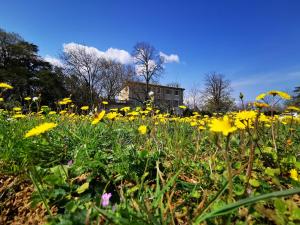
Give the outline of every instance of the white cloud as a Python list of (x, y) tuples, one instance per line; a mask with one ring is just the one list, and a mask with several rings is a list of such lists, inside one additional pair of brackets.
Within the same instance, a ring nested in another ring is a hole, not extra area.
[(160, 57), (164, 60), (165, 63), (179, 63), (180, 59), (179, 61), (179, 56), (176, 54), (172, 54), (168, 55), (162, 52), (159, 52)]
[[(69, 42), (71, 43), (67, 43), (63, 44), (63, 52), (67, 53), (76, 50), (84, 50), (86, 53), (95, 55), (96, 57), (103, 58), (111, 60), (114, 60), (123, 64), (128, 64), (133, 63), (133, 58), (130, 53), (125, 50), (114, 48), (108, 48), (107, 50), (103, 51), (91, 46), (84, 45), (73, 42)], [(172, 54), (168, 55), (162, 52), (159, 52), (160, 57), (164, 60), (164, 63), (179, 63), (179, 56), (175, 54)], [(53, 57), (49, 55), (45, 55), (44, 59), (53, 65), (60, 67), (63, 67), (63, 63), (60, 59)], [(141, 74), (143, 72), (144, 68), (141, 66), (136, 66), (136, 70), (137, 74)], [(151, 60), (149, 64), (150, 68), (155, 66), (155, 62)]]
[(105, 51), (102, 51), (94, 47), (92, 47), (71, 42), (72, 43), (63, 44), (63, 50), (64, 52), (68, 52), (73, 50), (76, 49), (80, 49), (84, 50), (88, 53), (94, 54), (99, 57), (111, 60), (114, 60), (119, 62), (123, 64), (128, 64), (132, 62), (132, 58), (130, 54), (127, 51), (119, 49), (114, 48), (110, 48)]
[(46, 55), (44, 58), (44, 60), (55, 66), (59, 67), (63, 67), (63, 64), (60, 60), (60, 59), (53, 57), (49, 55)]
[(130, 54), (127, 51), (113, 48), (109, 48), (104, 54), (106, 55), (104, 56), (110, 59), (115, 60), (116, 60), (123, 64), (127, 64), (132, 62), (132, 58)]

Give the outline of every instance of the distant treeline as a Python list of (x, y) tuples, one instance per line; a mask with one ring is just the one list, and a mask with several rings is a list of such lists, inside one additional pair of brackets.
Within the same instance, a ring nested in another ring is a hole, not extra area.
[[(32, 97), (37, 96), (41, 96), (41, 104), (52, 106), (60, 99), (71, 96), (74, 102), (78, 105), (89, 105), (97, 103), (102, 99), (106, 99), (110, 101), (114, 101), (115, 97), (122, 87), (124, 82), (129, 79), (133, 79), (134, 71), (132, 65), (126, 65), (113, 61), (97, 58), (93, 55), (89, 54), (81, 49), (77, 49), (67, 54), (62, 54), (61, 59), (66, 66), (62, 67), (54, 66), (38, 55), (38, 46), (25, 40), (19, 34), (7, 32), (0, 28), (0, 82), (5, 82), (11, 84), (14, 88), (8, 92), (4, 93), (3, 97), (7, 100), (5, 104), (10, 104), (14, 105), (17, 103), (24, 104), (24, 98), (30, 96)], [(80, 57), (81, 60), (86, 62), (85, 66), (80, 65), (81, 62), (73, 60)]]

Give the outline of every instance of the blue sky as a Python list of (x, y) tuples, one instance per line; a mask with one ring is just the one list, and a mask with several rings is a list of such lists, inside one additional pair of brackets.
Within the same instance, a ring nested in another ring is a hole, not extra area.
[(292, 91), (294, 86), (300, 86), (300, 1), (296, 0), (253, 0), (249, 1), (245, 0), (170, 1), (114, 0), (97, 1), (63, 0), (58, 1), (54, 0), (3, 0), (0, 7), (0, 27), (8, 31), (17, 32), (27, 40), (38, 45), (42, 56), (50, 55), (56, 58), (63, 49), (62, 44), (73, 42), (95, 47), (101, 51), (105, 51), (110, 48), (123, 49), (130, 53), (135, 43), (139, 41), (147, 41), (161, 51), (167, 54), (175, 54), (179, 56), (179, 63), (170, 63), (166, 65), (166, 70), (160, 81), (164, 84), (171, 82), (179, 82), (184, 88), (188, 89), (194, 85), (202, 86), (205, 73), (215, 71), (224, 74), (232, 83), (235, 98), (241, 90), (248, 99), (253, 99), (258, 93), (272, 89), (287, 91)]

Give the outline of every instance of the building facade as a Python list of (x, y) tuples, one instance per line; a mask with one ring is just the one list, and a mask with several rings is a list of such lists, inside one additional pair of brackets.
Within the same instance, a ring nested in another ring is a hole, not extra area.
[[(183, 93), (185, 89), (183, 88), (166, 86), (154, 84), (149, 84), (149, 92), (153, 92), (154, 102), (155, 105), (162, 108), (175, 108), (183, 104)], [(125, 86), (117, 97), (118, 101), (125, 102), (132, 105), (138, 105), (143, 103), (146, 99), (147, 94), (146, 91), (146, 84), (141, 82), (128, 82), (126, 86)]]

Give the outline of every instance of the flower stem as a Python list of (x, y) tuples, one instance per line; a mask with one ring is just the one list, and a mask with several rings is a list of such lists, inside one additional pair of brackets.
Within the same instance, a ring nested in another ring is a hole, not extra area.
[(226, 139), (225, 155), (225, 159), (227, 166), (228, 177), (229, 191), (229, 203), (232, 199), (233, 189), (232, 174), (231, 161), (228, 154), (229, 148), (230, 135), (228, 135)]
[[(52, 217), (52, 214), (50, 209), (44, 197), (40, 188), (35, 179), (34, 174), (33, 176), (32, 172), (30, 172), (30, 176), (32, 181), (34, 185), (37, 189), (40, 197), (41, 198), (44, 205), (49, 215)], [(37, 172), (34, 166), (33, 169), (35, 173), (36, 175), (37, 173)]]

